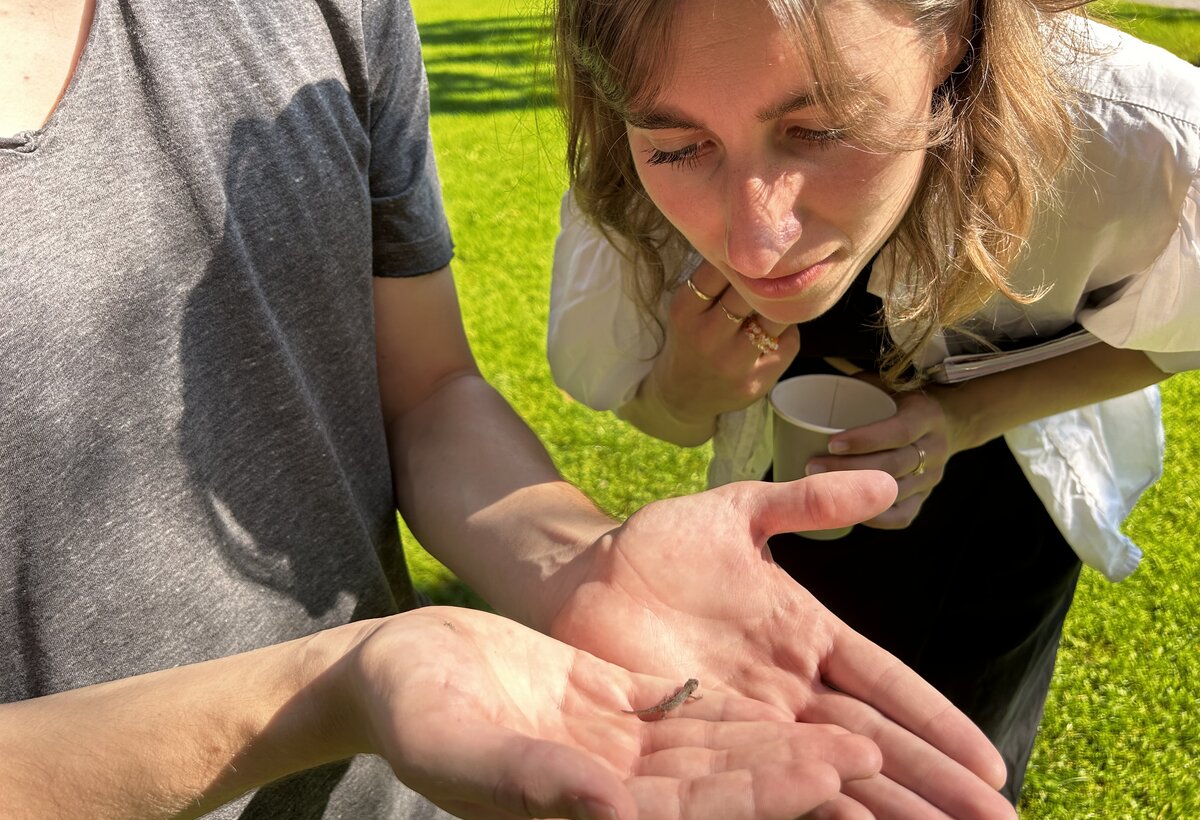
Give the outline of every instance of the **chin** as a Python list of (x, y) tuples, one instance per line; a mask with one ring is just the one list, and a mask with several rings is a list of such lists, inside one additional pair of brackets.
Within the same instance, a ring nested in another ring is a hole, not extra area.
[(755, 306), (755, 312), (773, 322), (787, 325), (800, 324), (817, 318), (826, 312), (835, 304), (836, 300), (827, 304), (823, 302), (815, 303), (806, 300), (801, 302), (765, 304), (760, 307)]

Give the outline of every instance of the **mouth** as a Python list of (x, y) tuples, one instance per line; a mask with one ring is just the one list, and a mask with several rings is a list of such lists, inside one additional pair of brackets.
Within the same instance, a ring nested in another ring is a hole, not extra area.
[(782, 276), (763, 278), (749, 278), (738, 273), (734, 273), (747, 291), (764, 300), (776, 300), (793, 298), (807, 290), (833, 267), (833, 258), (835, 254), (831, 253), (821, 260), (800, 270)]

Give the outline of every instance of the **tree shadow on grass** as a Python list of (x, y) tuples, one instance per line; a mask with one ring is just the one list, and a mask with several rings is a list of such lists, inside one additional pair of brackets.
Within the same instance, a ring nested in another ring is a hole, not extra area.
[(431, 109), (436, 113), (492, 113), (555, 106), (555, 96), (549, 45), (549, 21), (541, 16), (515, 17), (439, 21), (419, 26), (429, 84)]

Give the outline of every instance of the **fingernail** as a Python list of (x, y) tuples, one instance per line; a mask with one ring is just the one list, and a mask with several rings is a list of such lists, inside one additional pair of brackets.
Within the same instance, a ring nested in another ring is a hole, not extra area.
[(845, 453), (849, 448), (849, 444), (847, 442), (840, 440), (830, 440), (828, 447), (829, 452), (833, 454)]
[(823, 465), (809, 463), (806, 467), (805, 472), (807, 476), (810, 476), (826, 472), (829, 469)]

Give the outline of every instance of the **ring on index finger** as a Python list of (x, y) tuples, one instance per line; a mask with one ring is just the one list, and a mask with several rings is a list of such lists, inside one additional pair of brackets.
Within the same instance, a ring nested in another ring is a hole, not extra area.
[(919, 476), (925, 473), (927, 453), (919, 446), (914, 442), (910, 444), (917, 451), (918, 461), (917, 465), (911, 473), (914, 476)]
[(713, 301), (714, 297), (703, 292), (695, 285), (691, 277), (686, 279), (686, 283), (689, 289), (700, 299), (705, 302)]

